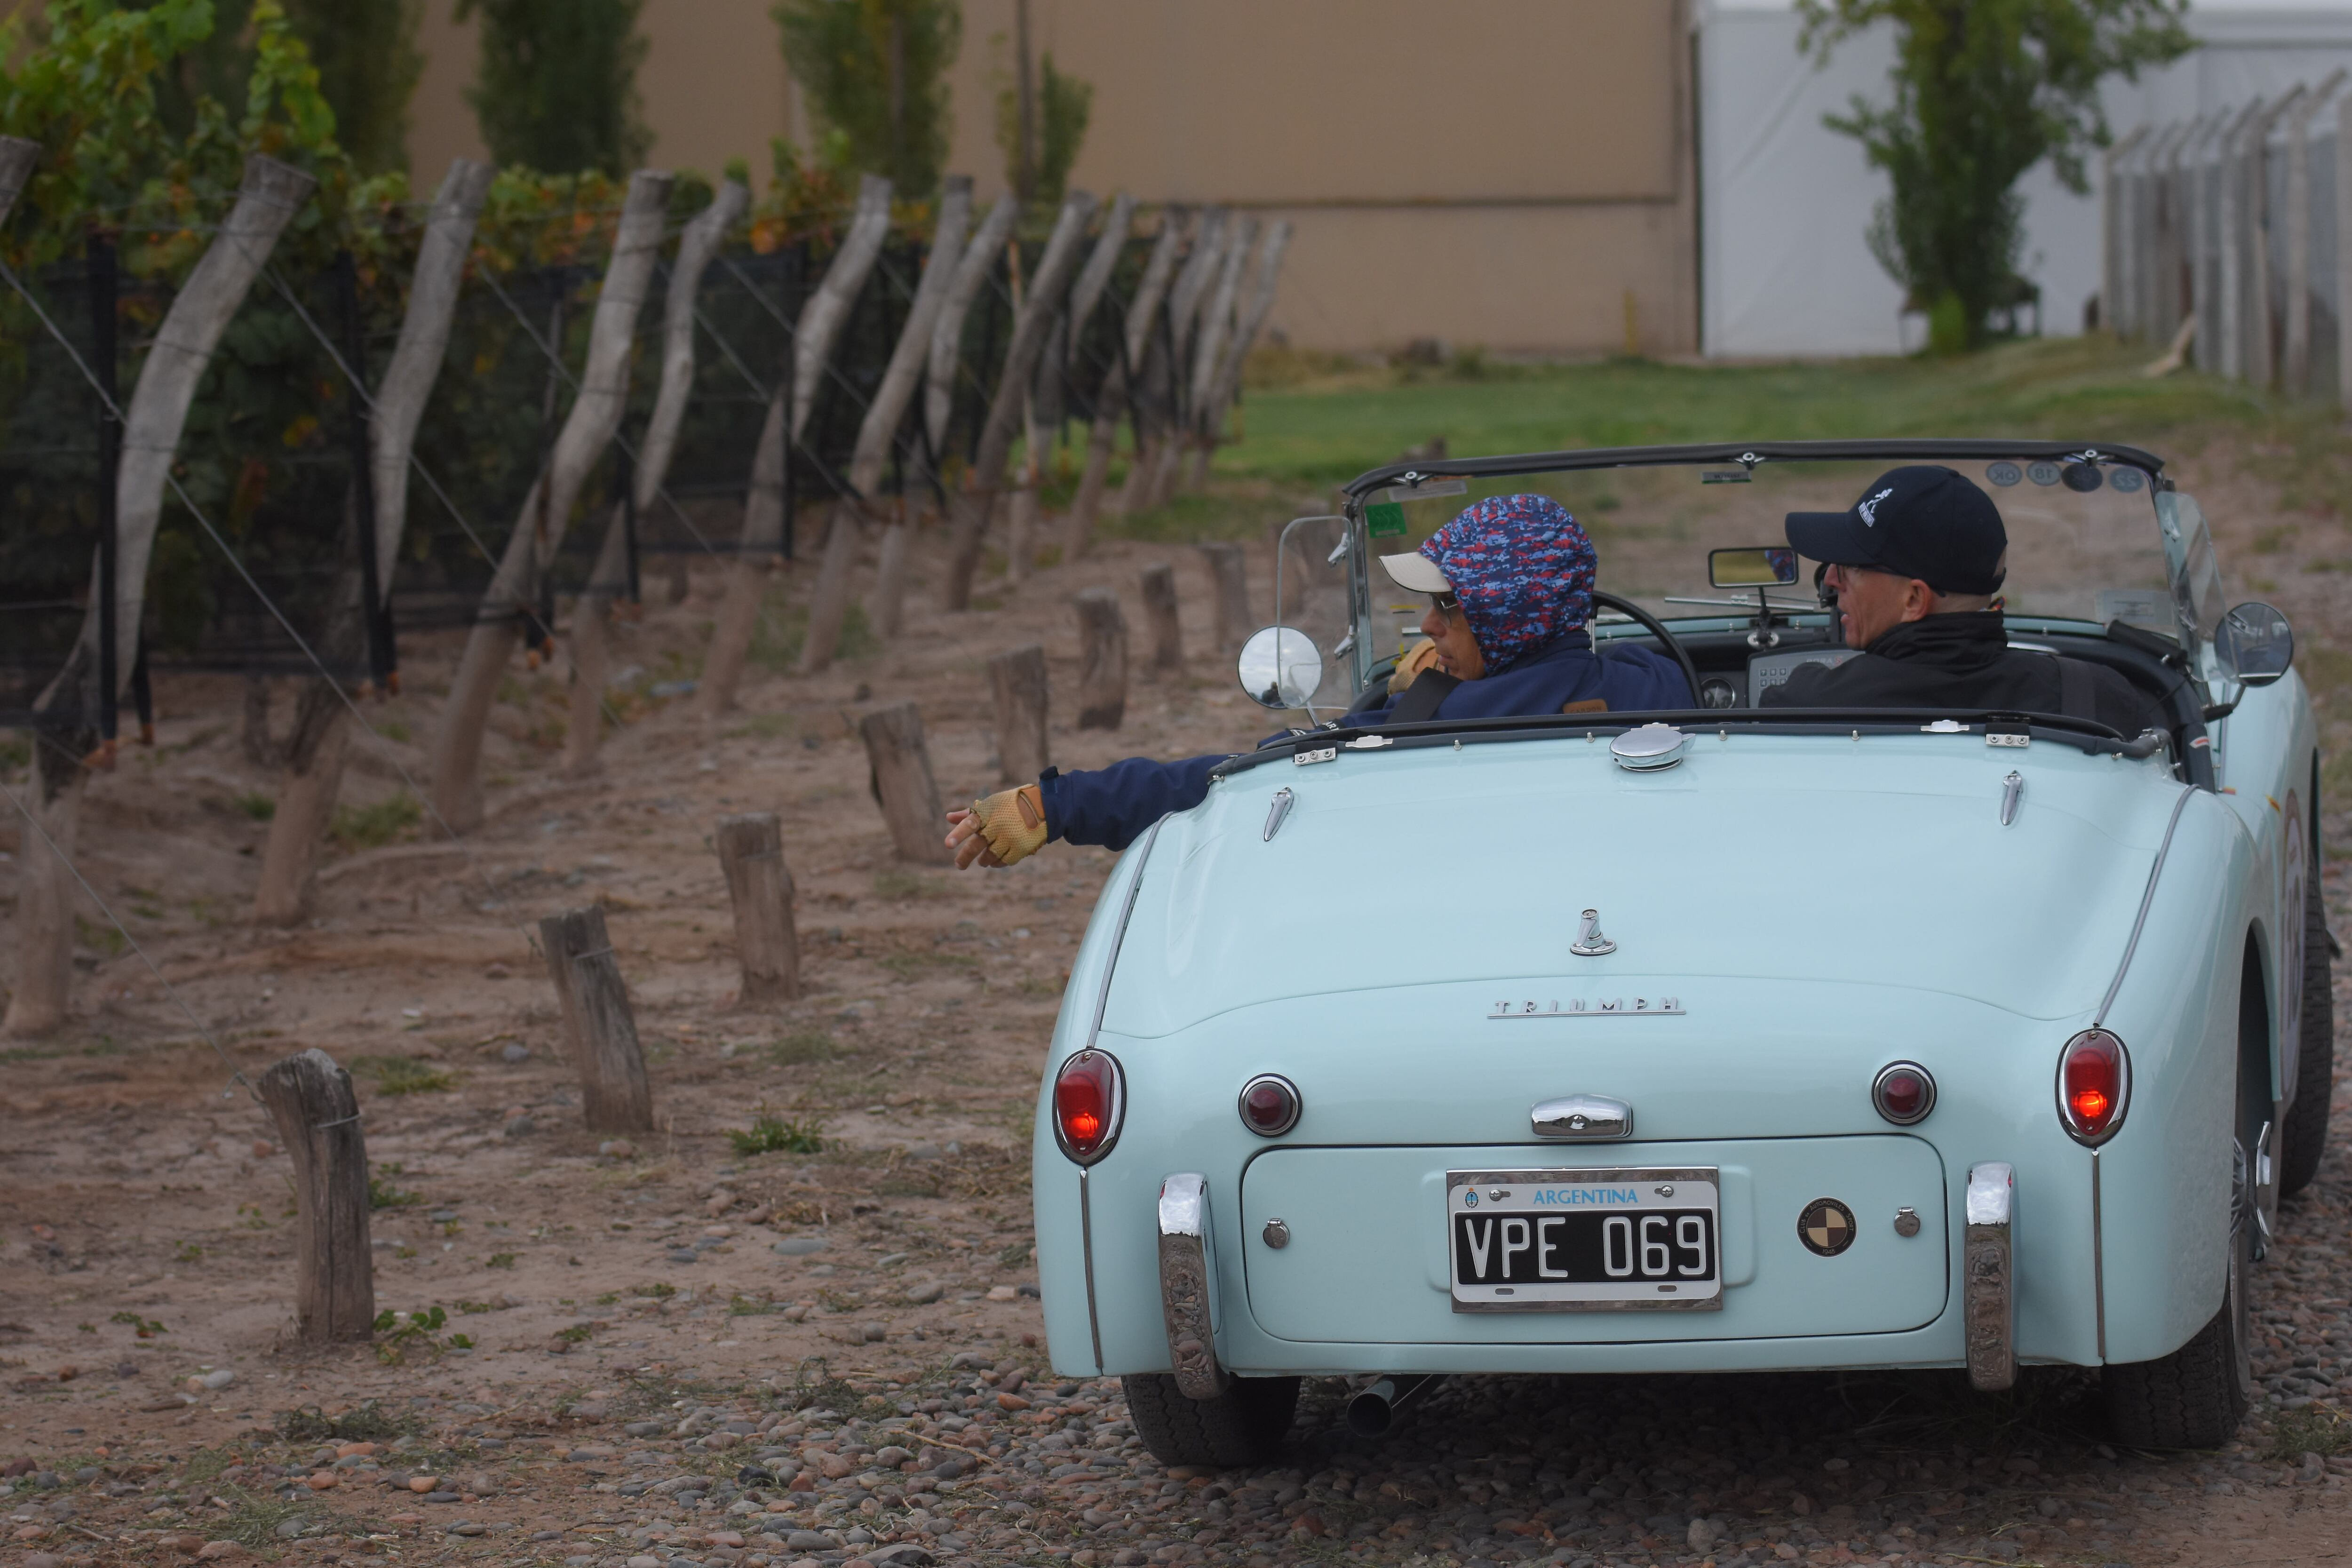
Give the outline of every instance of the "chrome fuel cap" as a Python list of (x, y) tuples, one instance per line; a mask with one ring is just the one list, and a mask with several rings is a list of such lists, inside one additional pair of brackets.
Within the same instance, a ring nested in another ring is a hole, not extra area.
[(1625, 731), (1612, 740), (1611, 752), (1619, 766), (1631, 771), (1654, 771), (1671, 767), (1682, 761), (1688, 748), (1689, 737), (1675, 726), (1662, 722), (1651, 722)]

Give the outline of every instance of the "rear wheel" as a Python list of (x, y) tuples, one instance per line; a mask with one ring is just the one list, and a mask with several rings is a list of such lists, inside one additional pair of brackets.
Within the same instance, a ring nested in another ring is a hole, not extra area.
[(1146, 1448), (1163, 1464), (1227, 1468), (1264, 1463), (1277, 1455), (1292, 1424), (1301, 1386), (1299, 1377), (1229, 1378), (1225, 1393), (1211, 1400), (1195, 1400), (1180, 1392), (1171, 1373), (1127, 1374), (1121, 1380), (1129, 1412)]
[(2116, 1440), (2129, 1447), (2162, 1449), (2218, 1447), (2234, 1436), (2251, 1403), (2252, 1384), (2248, 1286), (2256, 1195), (2250, 1148), (2242, 1124), (2247, 1108), (2242, 1089), (2240, 1096), (2241, 1129), (2233, 1141), (2232, 1195), (2225, 1296), (2218, 1313), (2179, 1350), (2151, 1362), (2107, 1365), (2101, 1378), (2109, 1429)]
[(2284, 1121), (2283, 1157), (2279, 1180), (2281, 1196), (2293, 1195), (2314, 1181), (2324, 1155), (2331, 1103), (2333, 1058), (2332, 952), (2318, 879), (2315, 876), (2305, 882), (2305, 930), (2302, 949), (2302, 985), (2296, 1091)]

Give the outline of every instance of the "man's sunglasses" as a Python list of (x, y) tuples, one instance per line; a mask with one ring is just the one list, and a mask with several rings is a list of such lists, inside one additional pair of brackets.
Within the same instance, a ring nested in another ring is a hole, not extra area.
[(1460, 608), (1457, 597), (1453, 593), (1437, 593), (1429, 595), (1433, 607), (1443, 615), (1451, 617), (1460, 613)]

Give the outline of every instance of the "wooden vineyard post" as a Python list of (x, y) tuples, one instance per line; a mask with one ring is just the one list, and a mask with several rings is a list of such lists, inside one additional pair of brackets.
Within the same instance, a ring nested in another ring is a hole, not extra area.
[(1181, 672), (1183, 662), (1178, 598), (1173, 564), (1161, 563), (1147, 565), (1141, 572), (1141, 594), (1150, 641), (1150, 656), (1144, 668), (1149, 678)]
[(1077, 726), (1082, 729), (1118, 729), (1123, 718), (1127, 676), (1127, 630), (1119, 602), (1112, 590), (1097, 587), (1084, 590), (1073, 596), (1080, 625), (1082, 647)]
[(1002, 781), (1013, 785), (1034, 783), (1049, 763), (1047, 670), (1043, 647), (1032, 644), (997, 656), (989, 660)]
[(541, 920), (541, 941), (558, 997), (573, 1064), (583, 1083), (585, 1126), (595, 1131), (649, 1131), (655, 1127), (650, 1091), (631, 1005), (600, 906), (592, 905)]
[(796, 935), (792, 909), (794, 884), (782, 855), (779, 820), (772, 812), (731, 816), (719, 819), (714, 839), (731, 898), (741, 973), (738, 1005), (751, 1006), (796, 999), (800, 994)]
[(1199, 547), (1210, 566), (1216, 594), (1216, 637), (1218, 656), (1229, 658), (1234, 657), (1252, 629), (1248, 597), (1245, 556), (1242, 546), (1234, 543), (1214, 543)]
[(320, 1344), (370, 1340), (375, 1313), (371, 1249), (368, 1163), (351, 1075), (324, 1052), (313, 1047), (282, 1059), (263, 1072), (258, 1089), (294, 1165), (298, 1258), (296, 1317), (299, 1337), (306, 1343)]
[(927, 750), (918, 707), (911, 701), (867, 713), (858, 726), (868, 754), (874, 790), (900, 859), (921, 864), (949, 864), (953, 858), (944, 843), (945, 821), (940, 794)]

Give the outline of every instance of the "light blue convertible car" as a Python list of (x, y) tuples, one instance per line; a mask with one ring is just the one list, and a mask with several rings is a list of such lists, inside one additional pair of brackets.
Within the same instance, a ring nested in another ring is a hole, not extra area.
[[(1350, 1422), (1375, 1432), (1436, 1375), (1964, 1367), (1978, 1389), (2009, 1387), (2021, 1363), (2099, 1367), (2114, 1435), (2138, 1447), (2215, 1446), (2235, 1430), (2251, 1395), (2245, 1273), (2262, 1257), (2279, 1196), (2310, 1182), (2323, 1152), (2332, 1063), (2328, 936), (2318, 892), (2320, 755), (2286, 621), (2267, 605), (2230, 606), (2205, 520), (2145, 451), (2022, 441), (1873, 441), (1570, 452), (1375, 469), (1346, 487), (1342, 515), (1291, 525), (1278, 618), (1244, 654), (1245, 688), (1297, 712), (1290, 734), (1225, 763), (1202, 805), (1164, 818), (1118, 861), (1076, 958), (1043, 1078), (1033, 1166), (1043, 1306), (1057, 1371), (1121, 1376), (1141, 1436), (1163, 1461), (1232, 1465), (1267, 1458), (1291, 1426), (1302, 1374), (1357, 1376)], [(1950, 465), (1986, 486), (2007, 521), (2010, 642), (2120, 671), (2166, 719), (2136, 735), (2054, 714), (1756, 706), (1795, 667), (1847, 656), (1783, 539), (1787, 511), (1846, 506), (1874, 471), (1902, 461)], [(1470, 498), (1527, 489), (1557, 497), (1593, 534), (1601, 556), (1600, 643), (1639, 642), (1680, 658), (1703, 705), (1691, 710), (1323, 728), (1391, 667), (1421, 615), (1369, 560), (1414, 547)]]

